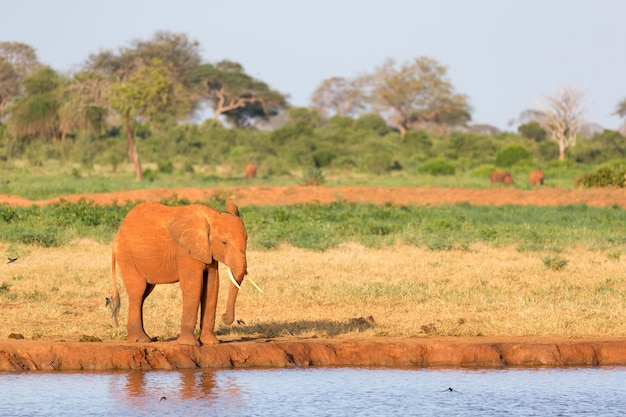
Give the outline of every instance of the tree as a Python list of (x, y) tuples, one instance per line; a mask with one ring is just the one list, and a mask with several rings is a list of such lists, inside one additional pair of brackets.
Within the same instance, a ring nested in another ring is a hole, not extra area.
[(626, 134), (626, 98), (623, 99), (623, 100), (619, 102), (616, 108), (616, 112), (614, 114), (618, 115), (620, 117), (625, 120), (621, 127), (620, 126), (620, 131), (622, 134)]
[(223, 60), (214, 65), (209, 63), (201, 65), (197, 68), (194, 77), (197, 88), (213, 110), (213, 118), (217, 119), (222, 115), (239, 127), (247, 126), (254, 118), (266, 118), (277, 113), (287, 107), (286, 96), (270, 88), (267, 84), (248, 75), (239, 63)]
[(626, 118), (626, 98), (624, 99), (618, 103), (615, 114), (622, 118)]
[(108, 97), (108, 105), (120, 116), (123, 128), (128, 138), (128, 154), (135, 167), (136, 179), (141, 180), (143, 175), (134, 133), (136, 124), (140, 120), (145, 120), (157, 126), (168, 120), (189, 117), (198, 104), (199, 97), (192, 88), (195, 86), (193, 76), (200, 61), (199, 46), (197, 41), (190, 41), (186, 35), (167, 32), (157, 32), (152, 39), (146, 41), (138, 40), (132, 41), (130, 47), (120, 48), (118, 53), (108, 50), (90, 56), (85, 66), (86, 70), (94, 72), (111, 81), (112, 85)]
[(92, 71), (82, 71), (75, 74), (71, 80), (64, 87), (62, 93), (62, 103), (59, 110), (60, 128), (62, 142), (69, 132), (77, 130), (100, 131), (105, 127), (105, 121), (108, 110), (108, 103), (107, 98), (109, 89), (112, 83), (111, 78)]
[(136, 180), (143, 180), (143, 174), (140, 159), (135, 139), (135, 128), (138, 121), (143, 120), (150, 122), (158, 122), (168, 115), (178, 113), (177, 107), (174, 103), (176, 99), (178, 86), (171, 72), (160, 60), (155, 58), (149, 63), (138, 66), (136, 70), (129, 74), (126, 80), (116, 82), (111, 88), (109, 103), (113, 109), (117, 111), (122, 121), (123, 128), (127, 136), (128, 142), (128, 156), (135, 166)]
[(398, 128), (402, 136), (409, 130), (413, 128), (435, 128), (442, 131), (445, 126), (456, 125), (462, 125), (471, 120), (470, 113), (471, 109), (465, 95), (456, 93), (452, 84), (446, 77), (447, 68), (431, 58), (421, 57), (396, 69), (394, 60), (389, 60), (376, 70), (373, 76), (368, 76), (371, 86), (371, 92), (370, 99), (375, 108), (387, 115), (388, 119)]
[(565, 160), (566, 149), (576, 144), (576, 137), (584, 122), (583, 116), (586, 110), (585, 98), (584, 93), (574, 86), (568, 87), (559, 88), (555, 95), (546, 97), (544, 102), (540, 102), (536, 105), (540, 110), (537, 121), (546, 132), (551, 140), (557, 142), (559, 149), (559, 161)]
[(14, 135), (22, 137), (33, 137), (39, 135), (51, 137), (55, 142), (59, 137), (59, 121), (58, 112), (61, 105), (60, 91), (65, 82), (64, 78), (58, 74), (50, 67), (44, 67), (25, 78), (23, 82), (24, 90), (23, 95), (15, 99), (9, 108), (10, 116), (8, 120), (9, 129)]
[(5, 108), (20, 92), (21, 83), (25, 77), (39, 66), (36, 54), (33, 48), (29, 45), (17, 42), (0, 42), (0, 116), (2, 116)]
[(366, 107), (366, 96), (360, 83), (361, 79), (350, 80), (342, 77), (333, 77), (322, 81), (311, 97), (311, 103), (312, 107), (317, 108), (326, 120), (333, 116), (354, 116)]

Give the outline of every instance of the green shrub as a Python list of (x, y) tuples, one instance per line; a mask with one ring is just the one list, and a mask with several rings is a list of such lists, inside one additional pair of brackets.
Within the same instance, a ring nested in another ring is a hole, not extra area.
[(158, 161), (157, 164), (157, 170), (159, 173), (172, 174), (174, 171), (174, 165), (172, 161), (170, 160), (167, 160), (163, 161)]
[(333, 160), (336, 156), (333, 152), (327, 149), (321, 149), (313, 152), (312, 156), (315, 167), (320, 168), (325, 167), (330, 165)]
[(380, 136), (384, 136), (390, 132), (394, 130), (392, 127), (388, 125), (385, 119), (378, 114), (374, 113), (368, 113), (361, 116), (355, 121), (354, 126), (356, 130), (367, 131), (371, 131), (375, 132)]
[(559, 271), (565, 268), (565, 267), (569, 262), (567, 259), (557, 256), (553, 257), (545, 257), (543, 260), (544, 265), (548, 268), (554, 271)]
[(384, 174), (389, 171), (393, 163), (393, 158), (389, 154), (385, 153), (368, 153), (363, 156), (362, 167), (364, 171), (372, 173), (378, 175)]
[(490, 174), (496, 169), (495, 165), (489, 164), (483, 164), (471, 170), (470, 175), (474, 177), (485, 178), (489, 178)]
[(305, 170), (303, 174), (303, 181), (304, 185), (320, 185), (325, 182), (325, 178), (323, 173), (320, 168), (310, 167)]
[(286, 175), (290, 174), (290, 169), (284, 158), (277, 156), (269, 156), (260, 164), (259, 171), (259, 175), (265, 177), (279, 176)]
[(455, 175), (455, 167), (451, 164), (442, 158), (435, 158), (427, 161), (421, 165), (418, 169), (419, 172), (424, 173), (435, 176), (450, 175)]
[(531, 121), (531, 122), (518, 126), (518, 131), (521, 135), (525, 137), (533, 140), (536, 142), (541, 142), (547, 140), (547, 132), (543, 129), (539, 123), (535, 121)]
[(157, 172), (149, 168), (143, 170), (143, 176), (144, 180), (150, 182), (154, 182), (157, 178), (158, 177)]
[(601, 167), (600, 167), (589, 173), (582, 175), (579, 179), (581, 185), (588, 188), (613, 186), (624, 187), (626, 179), (626, 167), (618, 167), (613, 169), (606, 165)]
[(0, 207), (0, 220), (4, 223), (9, 223), (15, 219), (16, 221), (18, 218), (18, 214), (17, 209), (7, 204), (1, 204)]
[(522, 161), (530, 160), (530, 154), (528, 150), (521, 145), (517, 144), (512, 144), (503, 148), (499, 151), (496, 154), (495, 162), (497, 166), (506, 167), (510, 167)]

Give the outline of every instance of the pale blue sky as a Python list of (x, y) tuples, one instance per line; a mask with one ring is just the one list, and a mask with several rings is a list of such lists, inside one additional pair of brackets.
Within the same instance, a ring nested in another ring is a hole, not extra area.
[(490, 124), (509, 130), (507, 123), (544, 96), (553, 94), (558, 87), (576, 85), (584, 90), (591, 101), (586, 119), (611, 129), (617, 129), (622, 121), (613, 114), (618, 102), (626, 96), (626, 0), (250, 0), (215, 1), (211, 0), (53, 0), (3, 1), (0, 40), (25, 42), (35, 48), (41, 61), (60, 71), (67, 71), (101, 49), (116, 49), (134, 39), (148, 39), (158, 30), (181, 32), (200, 42), (203, 58), (208, 61), (228, 59), (241, 63), (249, 73), (290, 96), (291, 105), (307, 106), (313, 92), (323, 79), (334, 76), (353, 77), (365, 72), (371, 72), (389, 57), (401, 63), (420, 56), (430, 56), (448, 67), (448, 75), (458, 92), (467, 94), (474, 109), (472, 122)]

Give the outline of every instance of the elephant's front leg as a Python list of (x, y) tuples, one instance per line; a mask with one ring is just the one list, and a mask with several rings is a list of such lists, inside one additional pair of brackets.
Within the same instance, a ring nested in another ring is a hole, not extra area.
[(194, 331), (196, 326), (198, 313), (203, 285), (203, 273), (204, 265), (200, 263), (200, 267), (181, 269), (182, 275), (180, 278), (180, 285), (182, 292), (182, 301), (183, 303), (180, 335), (177, 341), (179, 344), (190, 345), (199, 345), (199, 343), (194, 335)]
[(204, 278), (204, 282), (201, 300), (200, 342), (203, 344), (215, 344), (219, 342), (214, 333), (216, 311), (219, 289), (219, 283), (218, 262), (214, 262), (208, 266)]

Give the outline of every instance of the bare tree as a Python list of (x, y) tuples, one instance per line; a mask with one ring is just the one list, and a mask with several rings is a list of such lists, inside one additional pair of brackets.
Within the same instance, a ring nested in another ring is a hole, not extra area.
[(318, 109), (325, 119), (327, 119), (335, 115), (340, 116), (355, 116), (358, 112), (366, 107), (365, 102), (365, 95), (360, 85), (359, 78), (351, 80), (341, 77), (332, 77), (322, 81), (311, 97), (311, 106)]
[(551, 140), (555, 141), (559, 146), (559, 160), (565, 160), (566, 149), (576, 144), (576, 137), (584, 123), (583, 115), (586, 111), (585, 94), (575, 86), (559, 88), (555, 95), (546, 97), (544, 102), (539, 102), (537, 105), (541, 112), (538, 116), (537, 120), (548, 134)]

